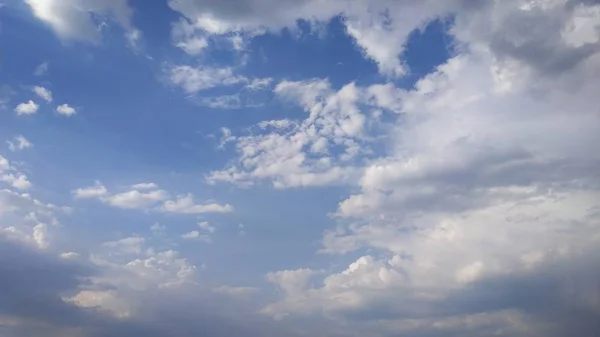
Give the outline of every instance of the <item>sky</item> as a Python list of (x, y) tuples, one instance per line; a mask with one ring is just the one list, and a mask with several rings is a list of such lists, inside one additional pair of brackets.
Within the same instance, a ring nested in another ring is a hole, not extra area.
[(469, 336), (547, 337), (600, 335), (600, 107), (600, 1), (589, 0), (0, 0), (0, 335), (8, 337), (199, 336), (314, 337)]

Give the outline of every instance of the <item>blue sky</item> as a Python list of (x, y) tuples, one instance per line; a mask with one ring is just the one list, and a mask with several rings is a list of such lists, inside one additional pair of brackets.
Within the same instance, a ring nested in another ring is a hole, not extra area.
[[(243, 331), (258, 336), (560, 336), (566, 333), (594, 334), (599, 329), (593, 318), (600, 314), (597, 285), (600, 275), (594, 266), (600, 238), (598, 154), (600, 115), (594, 98), (600, 87), (600, 6), (594, 2), (553, 0), (465, 1), (316, 0), (298, 1), (122, 0), (15, 0), (0, 2), (0, 238), (0, 275), (14, 275), (0, 284), (11, 291), (0, 308), (0, 332), (10, 337), (29, 336), (42, 330), (49, 336), (125, 336), (135, 332), (156, 336), (231, 336)], [(35, 286), (35, 300), (26, 295)], [(33, 285), (19, 278), (39, 280)]]

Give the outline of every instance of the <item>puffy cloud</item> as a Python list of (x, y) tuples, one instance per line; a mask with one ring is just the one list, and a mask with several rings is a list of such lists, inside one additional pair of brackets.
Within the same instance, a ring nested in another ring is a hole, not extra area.
[[(366, 101), (399, 116), (390, 130), (387, 155), (367, 161), (358, 181), (359, 190), (339, 204), (338, 213), (339, 227), (324, 233), (322, 253), (374, 252), (356, 260), (343, 270), (329, 274), (311, 287), (302, 282), (301, 291), (286, 292), (281, 301), (267, 306), (262, 311), (276, 317), (323, 314), (347, 329), (364, 328), (371, 334), (394, 335), (475, 335), (559, 336), (574, 330), (587, 334), (598, 331), (594, 318), (600, 311), (595, 284), (599, 274), (590, 270), (590, 262), (598, 258), (599, 220), (597, 211), (600, 194), (597, 173), (600, 159), (592, 144), (599, 143), (600, 120), (593, 105), (599, 88), (600, 56), (597, 44), (600, 36), (573, 23), (600, 14), (598, 3), (578, 1), (497, 1), (466, 8), (457, 13), (451, 31), (460, 52), (408, 90), (377, 84), (362, 90)], [(307, 90), (286, 89), (286, 96), (311, 106), (322, 89), (314, 85)], [(523, 29), (533, 24), (537, 29)]]
[(29, 149), (33, 147), (33, 144), (29, 141), (23, 136), (21, 135), (17, 135), (19, 136), (14, 137), (14, 142), (9, 140), (7, 143), (10, 151), (15, 152), (20, 150)]
[(206, 221), (203, 221), (198, 223), (198, 226), (205, 231), (211, 234), (215, 232), (216, 230), (216, 228), (214, 226), (210, 225), (210, 223)]
[[(283, 1), (275, 2), (266, 0), (258, 1), (240, 0), (230, 7), (215, 1), (174, 0), (168, 2), (172, 9), (181, 13), (187, 19), (180, 24), (186, 27), (186, 37), (190, 40), (197, 36), (204, 38), (208, 36), (224, 36), (228, 34), (243, 33), (251, 37), (270, 31), (278, 31), (284, 28), (295, 28), (299, 19), (317, 26), (328, 21), (337, 16), (342, 16), (348, 35), (352, 37), (367, 56), (375, 62), (382, 73), (392, 76), (402, 75), (407, 71), (400, 58), (410, 33), (430, 20), (447, 15), (457, 4), (465, 1), (399, 1), (387, 0), (366, 2), (361, 1), (334, 0), (326, 3), (316, 0), (300, 1)], [(177, 26), (174, 30), (181, 31), (181, 27)]]
[(145, 183), (135, 184), (131, 186), (132, 189), (124, 192), (116, 193), (109, 192), (103, 184), (97, 181), (93, 186), (77, 189), (73, 191), (74, 197), (78, 199), (97, 199), (108, 205), (123, 209), (131, 209), (152, 210), (169, 213), (190, 214), (213, 213), (225, 213), (233, 211), (233, 207), (228, 204), (223, 205), (215, 203), (201, 204), (196, 204), (192, 194), (180, 195), (173, 200), (169, 200), (170, 196), (169, 192), (158, 188), (158, 185), (154, 183)]
[(248, 81), (245, 77), (235, 74), (233, 69), (228, 67), (222, 68), (198, 67), (198, 68), (186, 65), (180, 65), (169, 68), (169, 78), (172, 83), (182, 88), (187, 94), (193, 94), (206, 89), (219, 86), (228, 86)]
[(124, 209), (145, 209), (167, 198), (168, 196), (167, 192), (163, 190), (155, 190), (146, 192), (142, 192), (137, 190), (132, 190), (126, 192), (114, 194), (104, 198), (103, 201), (109, 205)]
[(196, 204), (192, 195), (190, 194), (178, 196), (175, 200), (168, 200), (162, 205), (160, 209), (164, 212), (173, 213), (190, 214), (213, 213), (227, 213), (233, 211), (233, 207), (229, 204), (223, 205), (215, 203), (205, 204)]
[(300, 106), (309, 115), (302, 121), (274, 120), (259, 122), (257, 130), (252, 130), (250, 136), (235, 137), (239, 160), (223, 170), (212, 172), (207, 178), (210, 183), (222, 181), (236, 183), (242, 185), (249, 185), (261, 180), (271, 181), (276, 188), (338, 184), (351, 184), (357, 181), (362, 168), (355, 162), (372, 153), (371, 146), (377, 142), (373, 137), (368, 136), (367, 131), (376, 131), (379, 127), (376, 119), (372, 114), (368, 114), (360, 107), (377, 108), (388, 108), (381, 102), (373, 98), (370, 88), (361, 88), (352, 83), (348, 84), (336, 91), (332, 89), (330, 83), (325, 80), (309, 80), (296, 82), (284, 81), (276, 85), (274, 91), (283, 102)]
[(181, 237), (184, 239), (195, 239), (200, 238), (201, 235), (199, 231), (191, 231), (191, 232), (184, 234)]
[(52, 93), (51, 91), (43, 87), (39, 86), (35, 86), (33, 89), (33, 92), (37, 95), (44, 100), (49, 103), (53, 101)]
[(18, 104), (14, 110), (18, 115), (31, 115), (36, 113), (39, 107), (40, 106), (31, 100), (27, 101), (29, 102)]
[(130, 237), (122, 239), (116, 241), (106, 242), (103, 245), (106, 247), (115, 248), (119, 253), (140, 254), (142, 253), (142, 248), (141, 248), (145, 241), (145, 239), (141, 237)]
[(140, 190), (147, 190), (158, 189), (158, 186), (154, 183), (138, 183), (140, 184), (135, 184), (131, 186), (133, 189)]
[(77, 113), (76, 109), (72, 107), (67, 104), (63, 104), (58, 106), (57, 105), (56, 112), (59, 113), (61, 115), (68, 117), (75, 115)]
[(22, 194), (5, 189), (0, 191), (0, 238), (13, 240), (43, 249), (48, 248), (51, 244), (50, 240), (53, 235), (52, 231), (58, 223), (57, 215), (65, 210), (52, 204), (45, 204), (38, 200), (33, 198), (28, 194)]
[(100, 181), (96, 181), (94, 185), (89, 187), (81, 188), (76, 189), (73, 193), (74, 197), (80, 199), (86, 199), (103, 197), (107, 195), (108, 191), (104, 185)]
[(34, 15), (40, 20), (50, 26), (61, 39), (68, 40), (72, 40), (96, 43), (100, 40), (100, 27), (94, 19), (100, 17), (103, 23), (108, 18), (112, 19), (122, 27), (126, 32), (126, 37), (129, 43), (134, 45), (139, 37), (140, 33), (133, 25), (131, 21), (132, 14), (132, 10), (128, 5), (126, 0), (114, 0), (110, 1), (94, 0), (26, 0), (25, 2), (29, 5)]
[(32, 184), (28, 179), (26, 175), (21, 172), (16, 168), (10, 164), (10, 163), (7, 159), (0, 155), (0, 182), (4, 182), (10, 184), (11, 186), (20, 190), (26, 190), (31, 188)]

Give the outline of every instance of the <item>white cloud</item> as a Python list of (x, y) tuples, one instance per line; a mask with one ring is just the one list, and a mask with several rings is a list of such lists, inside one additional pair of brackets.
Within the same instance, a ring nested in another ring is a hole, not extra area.
[(205, 231), (211, 234), (215, 232), (216, 230), (216, 228), (214, 226), (210, 225), (210, 223), (206, 221), (203, 221), (198, 223), (198, 226)]
[(96, 43), (100, 41), (101, 25), (94, 20), (94, 16), (101, 19), (102, 24), (106, 24), (106, 18), (109, 18), (118, 23), (125, 31), (126, 37), (130, 43), (137, 40), (134, 36), (139, 36), (139, 32), (132, 24), (131, 20), (132, 14), (132, 10), (128, 5), (126, 0), (114, 0), (110, 1), (96, 0), (24, 0), (31, 8), (34, 15), (40, 20), (49, 25), (60, 38), (64, 40), (72, 40)]
[(252, 132), (252, 136), (236, 136), (239, 161), (222, 170), (213, 172), (207, 178), (210, 183), (222, 181), (250, 185), (261, 180), (270, 180), (276, 188), (283, 188), (348, 183), (356, 181), (361, 169), (352, 165), (355, 158), (370, 152), (370, 142), (365, 133), (370, 116), (366, 116), (358, 105), (375, 105), (380, 104), (368, 95), (368, 90), (351, 83), (334, 92), (326, 80), (311, 80), (297, 82), (284, 81), (276, 85), (274, 91), (283, 101), (299, 105), (309, 114), (305, 119), (298, 122), (287, 120), (264, 121), (258, 124), (261, 132)]
[(234, 94), (230, 95), (226, 95), (213, 97), (203, 97), (196, 100), (197, 104), (215, 109), (238, 109), (243, 107), (239, 94)]
[(0, 155), (0, 182), (4, 182), (10, 184), (11, 186), (20, 190), (25, 190), (30, 189), (32, 185), (27, 176), (11, 165), (7, 159)]
[(112, 206), (124, 209), (146, 209), (167, 198), (169, 194), (163, 190), (156, 190), (145, 192), (141, 192), (137, 190), (132, 190), (126, 192), (114, 194), (103, 198), (104, 202)]
[(207, 243), (211, 243), (211, 237), (208, 235), (204, 235), (202, 234), (198, 231), (191, 231), (191, 232), (181, 235), (181, 238), (188, 240), (199, 240), (203, 241)]
[(130, 209), (151, 210), (169, 213), (190, 214), (213, 213), (225, 213), (233, 211), (233, 207), (228, 204), (223, 205), (215, 203), (200, 204), (196, 204), (192, 194), (182, 195), (177, 196), (174, 200), (168, 200), (170, 197), (170, 193), (164, 190), (159, 189), (155, 183), (142, 183), (131, 186), (132, 190), (118, 193), (110, 193), (102, 183), (96, 182), (94, 186), (74, 190), (73, 195), (79, 199), (97, 199), (106, 204), (115, 207), (123, 209)]
[(10, 151), (15, 152), (20, 150), (29, 149), (33, 147), (33, 144), (27, 140), (24, 136), (20, 135), (19, 135), (15, 137), (14, 138), (14, 142), (12, 141), (7, 141), (8, 146)]
[(150, 184), (143, 184), (136, 189), (120, 193), (110, 193), (102, 183), (96, 182), (94, 186), (76, 189), (73, 193), (76, 198), (81, 199), (98, 199), (107, 204), (118, 208), (127, 209), (146, 209), (167, 198), (169, 194), (165, 191), (156, 189), (156, 185), (150, 186)]
[(53, 236), (50, 230), (59, 222), (56, 218), (56, 213), (60, 212), (61, 209), (51, 204), (45, 204), (38, 200), (33, 198), (28, 194), (21, 194), (6, 189), (0, 191), (0, 239), (5, 238), (17, 241), (22, 242), (38, 249), (45, 249), (51, 246), (51, 239)]
[(271, 78), (257, 78), (252, 80), (249, 84), (247, 84), (245, 88), (251, 90), (261, 90), (265, 89), (269, 87), (273, 81), (273, 79)]
[(69, 260), (74, 259), (76, 259), (80, 257), (80, 254), (79, 254), (75, 252), (64, 252), (66, 253), (61, 253), (60, 256), (61, 258)]
[(161, 224), (157, 222), (158, 223), (154, 223), (150, 228), (153, 234), (157, 235), (161, 235), (165, 230), (166, 232), (166, 226), (162, 225)]
[(169, 78), (172, 83), (182, 88), (186, 93), (191, 94), (214, 87), (233, 85), (248, 81), (245, 77), (235, 74), (232, 68), (227, 67), (221, 68), (200, 67), (196, 68), (191, 66), (183, 65), (175, 66), (169, 69)]
[(56, 112), (59, 113), (61, 115), (69, 117), (76, 114), (77, 113), (76, 109), (72, 107), (67, 104), (63, 104), (58, 106), (57, 105)]
[(31, 115), (36, 113), (39, 107), (40, 106), (31, 100), (27, 101), (29, 102), (18, 104), (14, 110), (18, 115)]
[(157, 184), (153, 183), (138, 183), (140, 184), (135, 184), (131, 186), (132, 189), (139, 190), (149, 190), (158, 189), (158, 188)]
[[(317, 27), (339, 15), (343, 16), (347, 34), (353, 38), (366, 55), (376, 63), (381, 73), (391, 76), (399, 76), (406, 73), (406, 68), (400, 58), (410, 34), (430, 20), (448, 15), (451, 10), (462, 7), (462, 1), (399, 1), (387, 0), (366, 2), (360, 1), (330, 1), (326, 3), (316, 0), (298, 1), (280, 1), (275, 4), (270, 1), (254, 1), (242, 0), (235, 6), (226, 6), (216, 2), (196, 2), (192, 0), (169, 1), (170, 7), (184, 16), (190, 21), (183, 21), (186, 26), (186, 36), (190, 38), (197, 36), (218, 36), (234, 33), (244, 33), (252, 37), (270, 31), (278, 31), (284, 28), (296, 29), (298, 21), (302, 19)], [(181, 27), (175, 27), (173, 31), (180, 31)]]
[[(363, 91), (371, 104), (383, 106), (401, 116), (388, 132), (391, 137), (387, 155), (368, 161), (362, 173), (358, 191), (340, 203), (337, 214), (340, 226), (324, 234), (322, 253), (339, 254), (368, 250), (376, 253), (359, 258), (342, 271), (328, 275), (319, 284), (284, 296), (282, 301), (265, 307), (264, 312), (277, 316), (290, 313), (308, 315), (323, 312), (342, 323), (370, 315), (369, 321), (381, 323), (381, 318), (397, 324), (387, 333), (398, 334), (412, 324), (425, 324), (406, 335), (428, 330), (431, 324), (447, 324), (454, 319), (461, 320), (481, 314), (493, 316), (504, 310), (518, 310), (518, 321), (528, 321), (533, 334), (545, 335), (540, 326), (553, 323), (555, 318), (541, 307), (483, 299), (503, 289), (502, 298), (517, 297), (542, 279), (560, 279), (569, 265), (582, 266), (573, 273), (586, 280), (598, 277), (585, 272), (586, 265), (598, 256), (597, 245), (600, 239), (597, 203), (600, 194), (596, 172), (600, 159), (592, 144), (599, 143), (600, 120), (593, 113), (594, 95), (599, 90), (600, 50), (578, 49), (577, 44), (568, 45), (561, 32), (577, 13), (561, 2), (546, 1), (533, 4), (534, 9), (519, 8), (513, 0), (458, 14), (453, 31), (461, 52), (407, 91), (389, 86), (371, 86)], [(562, 306), (588, 307), (596, 313), (597, 305), (589, 307), (581, 299), (596, 293), (585, 286), (563, 303), (561, 295), (573, 288), (570, 282), (558, 281), (542, 291)], [(315, 94), (304, 96), (292, 86), (287, 95), (310, 105)], [(492, 331), (503, 323), (494, 319), (484, 331)], [(544, 28), (533, 31), (521, 29), (534, 23)], [(461, 326), (466, 332), (474, 328)]]
[(142, 248), (145, 242), (145, 238), (137, 236), (132, 236), (134, 237), (129, 237), (118, 240), (117, 241), (105, 242), (103, 246), (111, 248), (116, 252), (127, 254), (142, 254)]
[(81, 188), (76, 189), (73, 193), (76, 198), (81, 199), (86, 199), (103, 197), (108, 195), (108, 191), (102, 183), (97, 180), (94, 185), (89, 187)]
[(214, 203), (204, 204), (196, 204), (192, 195), (190, 194), (178, 196), (175, 200), (169, 200), (164, 202), (160, 209), (161, 211), (171, 213), (191, 214), (212, 213), (227, 213), (233, 211), (233, 207), (230, 204), (222, 205)]
[(32, 185), (30, 181), (28, 179), (26, 175), (17, 173), (18, 174), (7, 173), (9, 174), (4, 174), (1, 178), (0, 176), (0, 181), (2, 181), (6, 182), (10, 184), (15, 188), (19, 189), (20, 190), (25, 190), (30, 189)]
[(35, 68), (34, 73), (35, 76), (43, 76), (47, 74), (48, 73), (49, 63), (47, 62), (42, 62)]
[(221, 286), (213, 288), (213, 291), (218, 293), (222, 293), (234, 296), (249, 296), (254, 294), (258, 292), (258, 288), (248, 287), (238, 287), (224, 286)]
[(39, 86), (35, 86), (33, 89), (33, 92), (37, 95), (44, 100), (49, 103), (53, 101), (52, 93), (51, 91), (43, 87)]
[(182, 238), (187, 239), (194, 239), (199, 238), (201, 234), (200, 233), (199, 231), (192, 231), (188, 233), (182, 235)]

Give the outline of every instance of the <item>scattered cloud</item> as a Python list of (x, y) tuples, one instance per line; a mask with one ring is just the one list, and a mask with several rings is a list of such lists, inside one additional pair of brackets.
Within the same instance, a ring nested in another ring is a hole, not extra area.
[(63, 104), (58, 106), (57, 105), (56, 112), (59, 113), (61, 115), (68, 117), (75, 115), (77, 113), (76, 109), (72, 107), (67, 104)]
[(78, 199), (97, 199), (106, 204), (117, 208), (126, 209), (153, 210), (168, 213), (190, 214), (213, 213), (225, 213), (233, 211), (233, 207), (229, 204), (221, 205), (216, 203), (196, 204), (192, 194), (180, 195), (170, 201), (171, 194), (165, 190), (159, 189), (157, 184), (153, 183), (143, 183), (132, 185), (130, 190), (118, 193), (111, 193), (101, 182), (97, 181), (93, 186), (76, 189), (73, 192), (74, 197)]
[(14, 110), (19, 116), (22, 115), (31, 115), (36, 113), (39, 107), (40, 106), (31, 100), (27, 101), (29, 102), (18, 104)]
[(43, 76), (47, 74), (48, 72), (49, 67), (49, 63), (47, 62), (42, 62), (35, 68), (34, 73), (35, 76)]
[(17, 135), (19, 136), (14, 137), (13, 141), (9, 140), (7, 143), (10, 151), (14, 152), (26, 149), (29, 149), (33, 147), (33, 144), (29, 141), (23, 136), (21, 135)]
[(190, 194), (185, 195), (180, 195), (174, 200), (169, 200), (164, 202), (160, 209), (161, 211), (171, 213), (190, 214), (213, 213), (227, 213), (233, 211), (233, 207), (228, 204), (222, 205), (214, 203), (202, 204), (195, 204), (194, 197)]
[(44, 100), (49, 103), (53, 101), (52, 93), (51, 91), (43, 87), (39, 86), (36, 86), (33, 88), (33, 92), (38, 96)]
[(236, 84), (243, 83), (247, 81), (245, 77), (235, 74), (233, 68), (228, 67), (222, 68), (200, 67), (194, 67), (186, 65), (181, 65), (179, 66), (175, 66), (169, 69), (169, 79), (173, 84), (182, 88), (187, 94), (193, 94), (206, 89), (221, 86), (228, 86)]
[(97, 180), (94, 185), (89, 187), (81, 188), (76, 189), (73, 193), (75, 198), (82, 199), (99, 198), (108, 195), (108, 191), (102, 183)]

